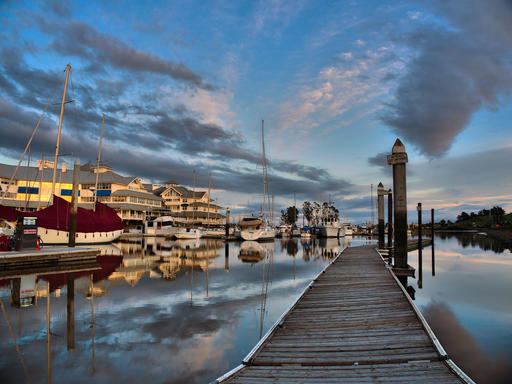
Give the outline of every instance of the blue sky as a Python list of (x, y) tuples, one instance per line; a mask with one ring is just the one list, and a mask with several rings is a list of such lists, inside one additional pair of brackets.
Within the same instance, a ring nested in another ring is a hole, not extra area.
[[(369, 218), (370, 183), (391, 187), (390, 171), (382, 162), (398, 136), (404, 142), (409, 156), (408, 168), (410, 219), (417, 202), (439, 209), (439, 217), (453, 218), (462, 210), (476, 210), (498, 204), (512, 211), (510, 164), (512, 149), (511, 119), (512, 59), (512, 4), (507, 0), (442, 2), (438, 1), (271, 1), (191, 1), (169, 2), (98, 1), (78, 2), (3, 2), (0, 6), (2, 63), (0, 69), (0, 128), (4, 137), (0, 161), (15, 164), (67, 62), (73, 65), (69, 97), (76, 101), (66, 106), (61, 150), (75, 153), (84, 162), (96, 158), (101, 113), (106, 114), (103, 158), (119, 172), (157, 182), (172, 179), (192, 185), (192, 169), (198, 170), (198, 185), (207, 187), (208, 173), (212, 173), (215, 199), (238, 212), (258, 209), (261, 199), (261, 119), (265, 120), (266, 151), (270, 162), (269, 177), (277, 209), (291, 204), (294, 190), (300, 205), (303, 200), (327, 201), (330, 196), (349, 221), (362, 222)], [(60, 89), (45, 116), (33, 148), (34, 159), (55, 146)]]

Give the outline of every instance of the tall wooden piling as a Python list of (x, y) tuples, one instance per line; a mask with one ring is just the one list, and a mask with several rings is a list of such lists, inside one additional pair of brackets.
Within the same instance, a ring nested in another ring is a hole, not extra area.
[(230, 209), (228, 208), (226, 208), (226, 213), (225, 230), (225, 238), (228, 239), (229, 237), (229, 229), (230, 213)]
[(432, 272), (432, 276), (435, 276), (435, 259), (434, 240), (434, 210), (432, 207), (431, 212), (431, 260), (432, 266), (431, 268)]
[(422, 240), (422, 203), (418, 203), (417, 207), (418, 217), (418, 266), (419, 270), (418, 283), (418, 287), (422, 289), (422, 247), (423, 249)]
[(384, 236), (384, 195), (387, 194), (381, 181), (378, 185), (377, 191), (378, 199), (377, 197), (378, 213), (378, 246), (381, 250), (385, 246), (384, 241), (385, 237)]
[(408, 247), (407, 240), (407, 206), (406, 183), (406, 164), (408, 160), (407, 154), (404, 146), (398, 137), (392, 149), (392, 154), (387, 157), (388, 164), (393, 166), (393, 180), (394, 202), (394, 216), (395, 220), (394, 237), (394, 259), (395, 267), (400, 268), (408, 268), (407, 257)]
[(79, 159), (76, 159), (74, 164), (73, 177), (73, 183), (72, 192), (71, 205), (69, 215), (69, 230), (68, 247), (75, 247), (76, 227), (77, 207), (78, 199), (77, 194), (78, 196), (78, 188), (80, 167), (80, 163)]
[(70, 351), (74, 350), (75, 346), (75, 341), (74, 306), (74, 273), (68, 273), (67, 276), (67, 350)]
[(388, 247), (391, 248), (392, 246), (393, 226), (393, 202), (392, 191), (390, 188), (388, 191)]

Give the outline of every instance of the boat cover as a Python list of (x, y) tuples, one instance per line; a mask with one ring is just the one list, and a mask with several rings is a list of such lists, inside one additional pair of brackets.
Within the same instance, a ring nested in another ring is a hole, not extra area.
[[(18, 216), (38, 217), (38, 226), (49, 229), (69, 231), (69, 212), (72, 204), (57, 196), (54, 196), (54, 200), (52, 205), (39, 211), (31, 212), (27, 212), (19, 211), (14, 208), (0, 205), (0, 218), (9, 221), (15, 221)], [(99, 202), (96, 202), (95, 211), (78, 207), (77, 212), (76, 231), (85, 233), (100, 232), (109, 232), (123, 229), (123, 221), (113, 209)]]

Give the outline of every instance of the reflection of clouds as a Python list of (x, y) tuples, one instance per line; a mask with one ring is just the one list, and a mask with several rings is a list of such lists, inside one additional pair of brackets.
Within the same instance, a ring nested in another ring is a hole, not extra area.
[(512, 356), (503, 356), (498, 359), (485, 353), (478, 344), (476, 340), (460, 323), (453, 312), (445, 303), (437, 302), (430, 302), (422, 311), (429, 324), (445, 349), (447, 350), (449, 355), (456, 363), (463, 370), (476, 382), (481, 383), (512, 383)]

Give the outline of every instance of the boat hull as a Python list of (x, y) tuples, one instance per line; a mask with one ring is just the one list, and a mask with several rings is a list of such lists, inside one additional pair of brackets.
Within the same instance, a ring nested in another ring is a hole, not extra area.
[(245, 229), (241, 231), (241, 236), (243, 240), (250, 241), (258, 241), (271, 240), (275, 238), (276, 234), (275, 230), (271, 229), (265, 229), (259, 228), (261, 229)]
[(173, 235), (178, 239), (200, 239), (202, 236), (202, 232), (196, 229), (182, 230), (181, 228)]
[(318, 237), (330, 238), (331, 237), (341, 237), (345, 236), (345, 234), (343, 228), (338, 227), (320, 226), (318, 227), (317, 228), (317, 233), (316, 233)]
[[(110, 243), (120, 237), (124, 230), (115, 230), (117, 231), (101, 232), (91, 232), (87, 233), (81, 232), (77, 232), (76, 235), (75, 244), (97, 244)], [(60, 230), (50, 229), (39, 227), (37, 233), (45, 245), (54, 244), (68, 244), (69, 240), (69, 232)]]

